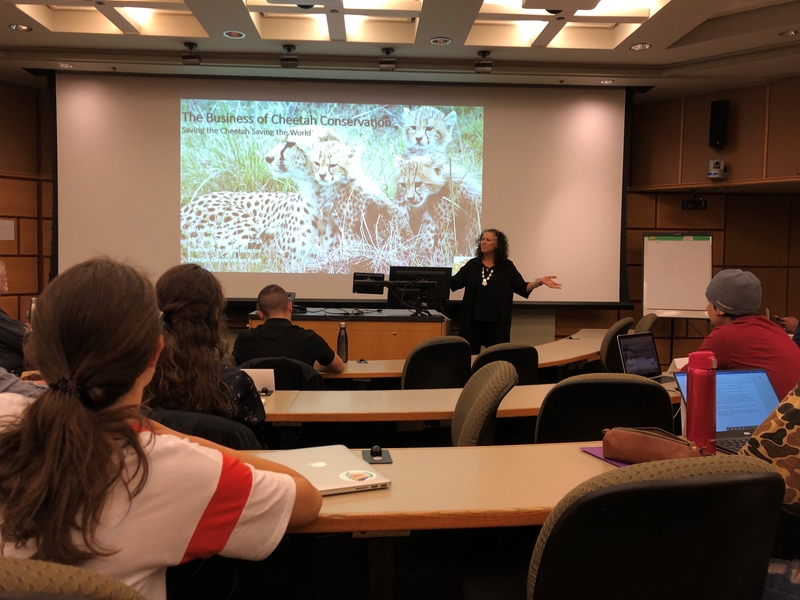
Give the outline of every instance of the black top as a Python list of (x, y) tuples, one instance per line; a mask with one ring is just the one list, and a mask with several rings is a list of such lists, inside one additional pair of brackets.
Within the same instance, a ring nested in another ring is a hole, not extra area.
[(263, 423), (266, 417), (264, 407), (259, 392), (251, 378), (245, 373), (237, 368), (226, 365), (221, 365), (221, 378), (230, 387), (230, 396), (237, 408), (236, 420), (251, 426)]
[(238, 365), (255, 358), (272, 357), (286, 357), (299, 360), (313, 367), (315, 361), (324, 366), (328, 365), (335, 359), (335, 353), (323, 338), (313, 331), (292, 324), (288, 319), (272, 318), (267, 320), (261, 325), (253, 329), (241, 331), (237, 337), (232, 354)]
[(12, 318), (4, 311), (0, 308), (0, 366), (10, 372), (18, 374), (22, 372), (24, 361), (24, 357), (22, 349), (25, 330), (24, 324)]
[[(527, 284), (510, 259), (495, 264), (493, 273), (485, 288), (482, 284), (482, 262), (480, 258), (473, 258), (468, 262), (451, 278), (451, 290), (465, 289), (459, 324), (459, 334), (467, 338), (471, 334), (472, 324), (475, 320), (487, 320), (496, 322), (496, 343), (509, 342), (510, 340), (513, 293), (528, 299), (530, 294), (527, 290)], [(494, 318), (489, 319), (491, 314), (486, 315), (486, 307), (494, 304)]]

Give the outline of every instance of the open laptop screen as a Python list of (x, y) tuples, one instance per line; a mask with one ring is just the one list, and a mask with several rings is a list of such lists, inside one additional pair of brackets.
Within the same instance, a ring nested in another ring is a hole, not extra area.
[(646, 377), (656, 377), (662, 373), (652, 332), (621, 335), (617, 338), (623, 365), (624, 373), (634, 374)]
[[(717, 431), (742, 430), (755, 427), (762, 423), (778, 404), (779, 400), (764, 370), (737, 370), (733, 371), (716, 371), (716, 409)], [(684, 400), (687, 398), (687, 372), (676, 372), (675, 377)]]

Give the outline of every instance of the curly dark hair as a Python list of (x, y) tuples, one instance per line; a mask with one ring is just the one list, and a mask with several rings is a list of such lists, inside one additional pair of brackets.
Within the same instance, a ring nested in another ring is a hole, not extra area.
[(144, 391), (147, 405), (160, 408), (204, 413), (230, 418), (236, 415), (236, 407), (230, 396), (230, 390), (221, 377), (221, 361), (227, 350), (226, 326), (223, 317), (225, 298), (220, 284), (213, 274), (196, 264), (184, 264), (169, 269), (159, 279), (156, 285), (157, 303), (163, 314), (165, 344), (152, 381)]
[[(25, 355), (50, 385), (27, 409), (0, 432), (0, 504), (3, 508), (0, 539), (12, 549), (29, 543), (36, 548), (32, 558), (77, 565), (91, 558), (112, 555), (120, 549), (103, 547), (95, 537), (108, 497), (119, 483), (124, 486), (130, 499), (142, 490), (150, 473), (147, 455), (136, 430), (146, 428), (137, 405), (115, 406), (151, 367), (162, 331), (151, 282), (134, 268), (103, 257), (80, 263), (56, 277), (40, 295), (33, 328), (25, 344)], [(130, 451), (132, 462), (125, 462)], [(130, 425), (138, 420), (138, 428)]]
[(497, 246), (495, 252), (495, 262), (500, 262), (508, 259), (509, 255), (509, 245), (507, 236), (502, 232), (496, 229), (484, 229), (481, 233), (480, 237), (478, 239), (475, 253), (475, 257), (482, 259), (484, 254), (481, 252), (480, 241), (486, 232), (494, 234), (497, 240)]

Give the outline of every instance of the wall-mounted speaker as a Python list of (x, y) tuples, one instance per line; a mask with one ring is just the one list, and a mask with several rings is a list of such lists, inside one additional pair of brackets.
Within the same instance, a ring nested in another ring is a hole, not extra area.
[(709, 146), (714, 149), (724, 149), (727, 144), (727, 135), (729, 107), (730, 102), (726, 100), (716, 101), (711, 102), (709, 138)]

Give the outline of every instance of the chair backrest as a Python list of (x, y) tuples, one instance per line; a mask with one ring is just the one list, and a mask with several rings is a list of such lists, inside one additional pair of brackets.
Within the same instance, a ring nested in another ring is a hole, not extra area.
[(470, 378), (471, 372), (470, 365), (471, 357), (469, 344), (465, 339), (458, 336), (440, 336), (427, 339), (413, 348), (406, 359), (401, 377), (401, 389), (462, 388)]
[(762, 597), (770, 553), (779, 518), (784, 490), (783, 480), (766, 462), (748, 457), (728, 456), (645, 463), (611, 471), (590, 479), (571, 491), (558, 503), (543, 526), (534, 549), (528, 575), (528, 600), (646, 598), (650, 600), (723, 598), (727, 600), (757, 599)]
[(654, 325), (658, 318), (657, 314), (650, 313), (643, 316), (638, 322), (635, 327), (634, 332), (637, 333), (644, 333), (652, 331)]
[(494, 425), (498, 406), (506, 395), (517, 383), (519, 378), (513, 365), (506, 361), (495, 361), (484, 366), (471, 376), (461, 393), (455, 407), (451, 425), (451, 438), (453, 446), (491, 445), (494, 441)]
[(538, 351), (532, 345), (517, 343), (501, 343), (487, 348), (477, 356), (472, 366), (472, 374), (476, 373), (480, 368), (494, 361), (502, 360), (510, 363), (514, 366), (519, 377), (518, 385), (529, 385), (538, 383)]
[(298, 390), (305, 391), (326, 389), (322, 375), (309, 365), (301, 361), (285, 357), (263, 357), (249, 360), (238, 366), (242, 369), (274, 369), (275, 390)]
[(200, 437), (236, 450), (259, 450), (263, 449), (254, 432), (248, 427), (242, 423), (219, 416), (193, 412), (154, 408), (149, 411), (149, 418), (170, 428), (185, 434)]
[(145, 600), (138, 592), (121, 582), (105, 575), (79, 567), (37, 560), (0, 556), (0, 597), (19, 599), (54, 600), (67, 598), (101, 600)]
[(574, 442), (602, 440), (602, 429), (620, 426), (637, 427), (657, 427), (671, 432), (673, 428), (672, 406), (669, 394), (663, 386), (649, 379), (633, 374), (599, 373), (574, 376), (564, 380), (553, 387), (543, 400), (537, 419), (534, 443)]
[(614, 373), (623, 373), (622, 360), (617, 341), (617, 337), (622, 334), (627, 333), (635, 321), (631, 317), (627, 317), (618, 321), (609, 328), (601, 344), (600, 355), (600, 360), (606, 371)]

